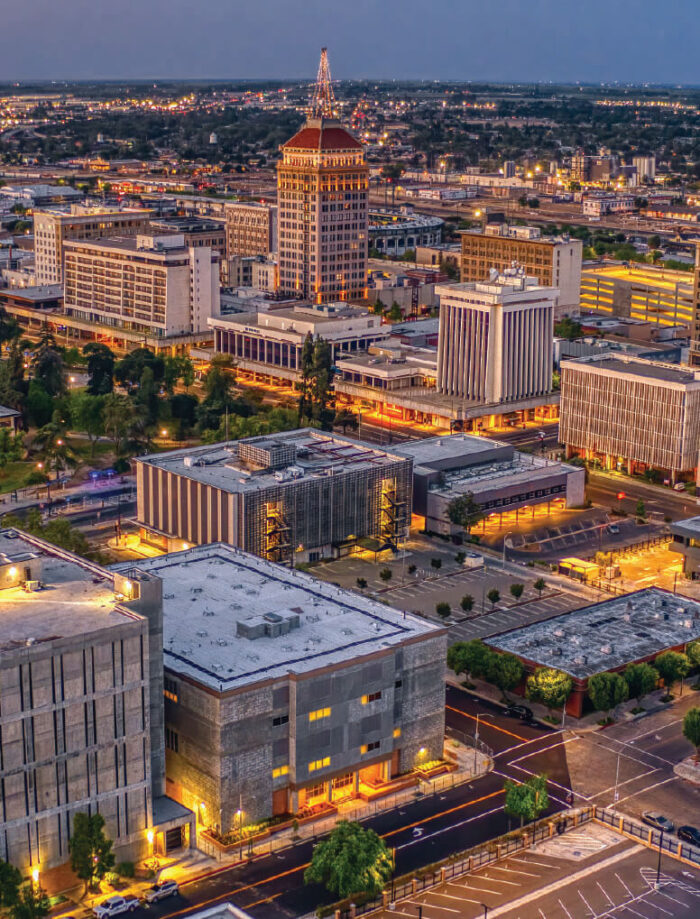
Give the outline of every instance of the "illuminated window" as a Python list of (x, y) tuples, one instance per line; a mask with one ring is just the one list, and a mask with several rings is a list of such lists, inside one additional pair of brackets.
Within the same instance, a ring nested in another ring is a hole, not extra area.
[(396, 727), (393, 731), (393, 738), (399, 738), (401, 735), (401, 729), (400, 727)]
[(313, 772), (329, 766), (330, 764), (330, 757), (328, 756), (321, 759), (316, 760), (309, 763), (308, 768), (309, 772)]
[(369, 752), (379, 749), (380, 745), (380, 741), (376, 741), (367, 744), (363, 744), (360, 749), (361, 754), (363, 755)]
[(164, 696), (170, 700), (176, 703), (178, 702), (178, 685), (176, 681), (171, 679), (166, 676), (164, 679)]
[(272, 774), (273, 779), (276, 778), (290, 774), (289, 773), (289, 765), (285, 765), (273, 769)]
[(381, 691), (378, 691), (362, 696), (362, 704), (367, 704), (380, 699), (382, 694)]
[(331, 708), (329, 707), (316, 710), (309, 713), (309, 721), (312, 722), (325, 718), (329, 717), (331, 713)]

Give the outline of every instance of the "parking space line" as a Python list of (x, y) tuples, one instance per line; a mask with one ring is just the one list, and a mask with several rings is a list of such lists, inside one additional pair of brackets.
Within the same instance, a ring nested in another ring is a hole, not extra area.
[(443, 911), (447, 911), (453, 913), (459, 913), (460, 910), (452, 908), (441, 906), (437, 904), (423, 900), (422, 905), (426, 906), (430, 906), (432, 908)]
[(553, 859), (551, 864), (536, 861), (520, 857), (511, 856), (508, 861), (514, 861), (529, 865), (534, 865), (549, 869), (560, 867), (565, 863), (561, 860), (557, 860)]
[(627, 892), (630, 897), (633, 898), (633, 896), (632, 892), (625, 882), (622, 879), (616, 871), (615, 876), (618, 881), (624, 888)]
[(599, 888), (601, 892), (608, 901), (609, 902), (611, 907), (615, 905), (614, 902), (607, 893), (600, 883), (601, 882), (596, 882), (598, 887)]
[(504, 879), (491, 877), (484, 875), (484, 879), (490, 882), (492, 881), (496, 883), (503, 884), (510, 886), (521, 887), (522, 883), (517, 882), (513, 881), (508, 881)]
[(465, 884), (465, 889), (472, 890), (476, 892), (483, 893), (489, 893), (495, 895), (502, 895), (503, 891), (498, 891), (485, 888), (476, 887), (471, 884)]
[(573, 919), (572, 915), (569, 912), (565, 905), (563, 904), (561, 899), (558, 899), (558, 902), (563, 911), (569, 919)]
[(519, 870), (512, 868), (506, 868), (498, 866), (492, 866), (492, 870), (497, 870), (504, 871), (515, 874), (519, 874), (530, 877), (540, 877), (540, 874), (536, 873), (527, 872)]
[(592, 908), (584, 896), (580, 889), (576, 889), (579, 896), (589, 911), (591, 916), (594, 917), (596, 916), (596, 912)]

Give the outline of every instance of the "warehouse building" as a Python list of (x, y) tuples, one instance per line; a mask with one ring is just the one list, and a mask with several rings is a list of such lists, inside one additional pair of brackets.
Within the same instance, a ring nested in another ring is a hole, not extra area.
[[(354, 798), (372, 799), (402, 786), (418, 764), (442, 758), (444, 734), (444, 685), (446, 631), (420, 618), (221, 544), (212, 544), (139, 562), (140, 567), (162, 580), (164, 605), (165, 719), (168, 793), (197, 813), (200, 829), (213, 828), (219, 835), (274, 815), (306, 815)], [(128, 577), (129, 565), (119, 567)]]
[(49, 870), (69, 861), (69, 842), (75, 814), (99, 812), (105, 818), (107, 835), (114, 841), (117, 858), (134, 860), (148, 855), (148, 831), (161, 852), (183, 844), (194, 815), (165, 796), (163, 706), (162, 617), (160, 581), (135, 566), (127, 578), (14, 529), (0, 530), (0, 753), (0, 859), (12, 862), (24, 872)]
[(424, 529), (451, 536), (462, 531), (448, 520), (447, 508), (453, 499), (470, 493), (488, 517), (512, 516), (514, 523), (546, 505), (548, 511), (582, 506), (584, 502), (585, 469), (519, 452), (510, 444), (463, 434), (419, 440), (397, 446), (396, 452), (413, 460), (413, 513), (425, 518)]
[(602, 672), (620, 672), (630, 663), (650, 662), (667, 650), (684, 651), (688, 644), (700, 637), (700, 602), (655, 587), (641, 590), (510, 631), (486, 640), (495, 650), (513, 654), (520, 657), (529, 673), (540, 667), (554, 668), (568, 674), (573, 678), (574, 687), (565, 710), (576, 718), (583, 714), (589, 677)]
[(273, 561), (291, 564), (350, 553), (355, 548), (397, 548), (406, 538), (411, 517), (411, 460), (396, 453), (313, 429), (303, 429), (143, 457), (136, 461), (138, 504), (137, 517), (143, 539), (169, 551), (197, 544), (222, 541)]

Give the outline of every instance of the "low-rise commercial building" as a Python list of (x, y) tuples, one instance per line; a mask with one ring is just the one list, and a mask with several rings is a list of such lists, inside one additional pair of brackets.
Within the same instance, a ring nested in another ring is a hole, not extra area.
[(398, 547), (407, 535), (411, 517), (411, 460), (396, 453), (309, 428), (142, 457), (137, 460), (137, 518), (144, 538), (169, 551), (187, 545), (222, 541), (274, 561), (291, 563), (317, 560), (324, 556), (347, 554), (357, 547)]
[(150, 210), (108, 208), (74, 205), (68, 210), (51, 210), (35, 211), (33, 217), (34, 225), (35, 268), (37, 285), (62, 283), (64, 276), (64, 245), (67, 240), (93, 240), (105, 237), (132, 237), (144, 232), (147, 228), (151, 214)]
[(654, 660), (656, 656), (668, 650), (684, 651), (688, 644), (700, 637), (700, 602), (657, 588), (647, 588), (510, 631), (485, 641), (496, 650), (517, 655), (531, 673), (538, 667), (554, 668), (572, 676), (574, 687), (566, 706), (566, 711), (575, 717), (585, 714), (587, 685), (590, 677), (601, 672), (620, 672), (629, 664)]
[(488, 278), (491, 268), (503, 273), (515, 263), (522, 268), (525, 275), (535, 277), (541, 286), (556, 288), (557, 292), (554, 314), (556, 319), (569, 315), (578, 315), (579, 307), (582, 257), (582, 242), (568, 237), (543, 237), (539, 228), (509, 226), (503, 223), (488, 223), (483, 231), (468, 230), (461, 233), (461, 282), (482, 282)]
[(421, 763), (443, 756), (446, 631), (414, 616), (218, 543), (146, 560), (139, 565), (163, 582), (167, 783), (168, 793), (197, 813), (200, 827), (223, 834), (274, 815), (305, 815), (319, 807), (330, 808), (356, 797), (370, 798), (392, 791), (392, 781)]
[(673, 483), (680, 476), (693, 476), (698, 465), (698, 446), (700, 442), (700, 372), (620, 354), (603, 354), (561, 362), (560, 441), (566, 445), (567, 458), (576, 455), (599, 461), (607, 468), (625, 468), (630, 474), (654, 468), (665, 473)]
[(396, 446), (396, 452), (413, 460), (413, 513), (424, 518), (424, 529), (446, 535), (459, 535), (463, 530), (450, 522), (447, 511), (450, 501), (470, 493), (485, 515), (493, 517), (515, 512), (515, 523), (521, 514), (526, 517), (529, 511), (546, 504), (548, 509), (582, 506), (584, 502), (585, 469), (519, 452), (510, 444), (463, 434), (423, 439)]
[(231, 355), (239, 371), (279, 380), (293, 381), (300, 378), (301, 350), (308, 334), (314, 339), (322, 338), (331, 345), (334, 360), (343, 354), (366, 350), (370, 345), (387, 339), (390, 329), (382, 324), (381, 318), (362, 309), (351, 307), (344, 303), (301, 305), (291, 309), (255, 312), (223, 317), (215, 316), (208, 321), (213, 332), (215, 348), (218, 353)]
[(692, 580), (700, 579), (700, 515), (690, 518), (672, 522), (669, 526), (672, 537), (671, 550), (681, 554), (683, 558), (683, 571), (686, 577)]
[[(114, 840), (117, 858), (136, 859), (148, 854), (147, 832), (152, 829), (157, 838), (173, 826), (179, 839), (170, 838), (170, 847), (183, 843), (182, 826), (190, 823), (192, 815), (165, 797), (161, 586), (159, 580), (135, 566), (126, 578), (14, 529), (0, 530), (0, 783), (1, 787), (0, 856), (27, 873), (38, 868), (42, 873), (69, 860), (69, 841), (76, 812), (99, 812), (105, 818), (107, 834)], [(159, 838), (160, 851), (168, 849), (168, 840)], [(161, 818), (167, 810), (165, 827)]]
[(581, 310), (593, 311), (618, 317), (640, 320), (664, 327), (679, 325), (689, 327), (693, 318), (693, 276), (687, 272), (649, 266), (601, 265), (585, 269), (581, 275)]
[(70, 240), (65, 243), (65, 284), (64, 311), (69, 316), (110, 327), (122, 328), (163, 337), (208, 330), (207, 319), (219, 312), (219, 256), (212, 248), (187, 246), (181, 234), (162, 236), (141, 235), (134, 238), (114, 238), (89, 241)]
[(219, 219), (198, 217), (169, 216), (150, 219), (150, 226), (161, 235), (182, 235), (185, 246), (194, 248), (207, 247), (218, 252), (222, 262), (226, 252), (226, 227), (224, 221)]

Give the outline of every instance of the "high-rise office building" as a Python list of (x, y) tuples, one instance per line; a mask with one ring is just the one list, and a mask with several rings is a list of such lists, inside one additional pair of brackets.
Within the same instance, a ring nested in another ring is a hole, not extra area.
[(437, 286), (436, 291), (440, 297), (440, 326), (438, 347), (437, 390), (444, 394), (474, 401), (495, 404), (546, 394), (552, 391), (553, 312), (557, 289), (538, 285), (535, 279), (525, 277), (521, 270), (512, 269), (485, 282)]
[(485, 280), (492, 268), (500, 272), (512, 266), (515, 261), (524, 271), (526, 275), (536, 278), (540, 285), (559, 289), (555, 306), (555, 319), (568, 315), (578, 315), (580, 310), (580, 297), (582, 254), (582, 241), (566, 237), (543, 237), (539, 228), (510, 226), (506, 224), (494, 223), (487, 225), (484, 231), (466, 231), (461, 234), (461, 282), (479, 282)]
[(696, 243), (696, 256), (694, 273), (693, 292), (693, 316), (690, 328), (690, 346), (689, 363), (694, 366), (700, 366), (700, 243)]
[(64, 310), (68, 316), (100, 324), (139, 331), (160, 337), (201, 331), (207, 329), (207, 319), (218, 312), (220, 298), (218, 253), (207, 247), (187, 247), (181, 234), (66, 242)]
[(147, 210), (105, 208), (74, 205), (68, 210), (34, 211), (35, 268), (37, 285), (63, 283), (64, 243), (68, 239), (92, 240), (109, 236), (132, 237), (142, 232), (147, 228), (151, 212)]
[(313, 300), (319, 303), (366, 297), (367, 282), (369, 172), (362, 145), (337, 119), (326, 53), (323, 48), (318, 79), (310, 114), (301, 130), (282, 146), (282, 160), (278, 165), (279, 287), (282, 292)]
[(226, 257), (269, 255), (277, 250), (277, 206), (256, 202), (227, 202), (224, 207), (226, 224)]

